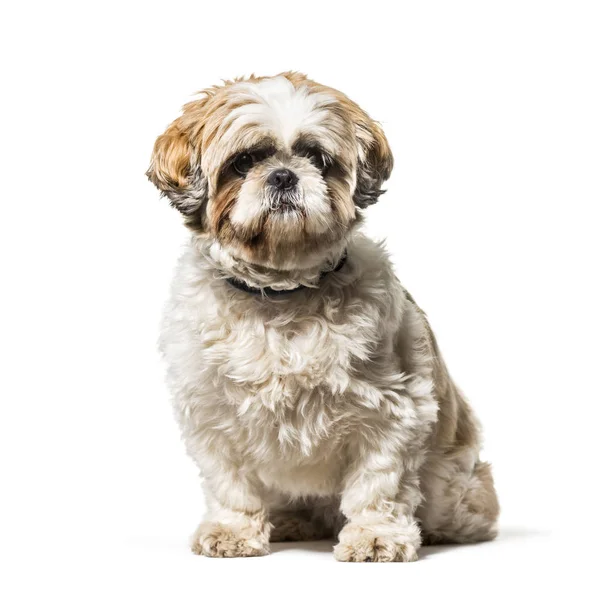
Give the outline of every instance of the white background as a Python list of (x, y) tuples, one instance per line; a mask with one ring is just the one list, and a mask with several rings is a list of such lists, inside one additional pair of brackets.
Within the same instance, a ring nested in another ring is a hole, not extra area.
[[(559, 1), (345, 2), (237, 2), (6, 2), (0, 15), (2, 63), (0, 261), (2, 362), (0, 416), (1, 585), (4, 598), (95, 598), (312, 597), (495, 597), (521, 597), (565, 590), (573, 598), (594, 597), (597, 381), (596, 207), (598, 200), (598, 15), (596, 2)], [(144, 178), (153, 141), (196, 90), (244, 73), (271, 74), (294, 68), (347, 93), (385, 126), (397, 164), (380, 204), (368, 210), (368, 231), (377, 238), (387, 237), (401, 279), (429, 315), (453, 375), (470, 398), (486, 429), (486, 457), (492, 460), (503, 511), (499, 541), (477, 546), (423, 550), (421, 562), (405, 565), (352, 565), (333, 562), (329, 543), (277, 546), (270, 558), (213, 560), (192, 556), (186, 544), (203, 511), (198, 474), (185, 455), (171, 413), (155, 342), (172, 269), (186, 234), (179, 217)]]

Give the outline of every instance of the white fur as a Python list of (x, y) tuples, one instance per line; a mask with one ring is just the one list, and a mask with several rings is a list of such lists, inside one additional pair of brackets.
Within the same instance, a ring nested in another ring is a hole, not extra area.
[(266, 79), (256, 83), (242, 83), (239, 90), (255, 97), (258, 102), (245, 105), (230, 112), (228, 119), (235, 123), (221, 140), (225, 143), (235, 136), (236, 128), (249, 120), (256, 126), (276, 134), (285, 146), (289, 149), (299, 131), (313, 133), (325, 133), (323, 126), (331, 114), (324, 107), (332, 102), (332, 98), (324, 94), (310, 94), (306, 88), (296, 89), (286, 77), (279, 76), (274, 78)]
[[(175, 411), (189, 452), (203, 473), (210, 510), (196, 543), (200, 551), (221, 555), (235, 554), (241, 529), (248, 536), (238, 548), (246, 548), (246, 540), (262, 539), (257, 553), (267, 552), (267, 537), (260, 528), (248, 527), (245, 515), (260, 514), (263, 524), (276, 509), (309, 499), (313, 505), (332, 503), (330, 521), (349, 519), (351, 527), (342, 531), (336, 553), (340, 560), (414, 560), (420, 541), (415, 515), (422, 501), (419, 480), (427, 451), (434, 449), (433, 429), (437, 421), (438, 399), (434, 396), (433, 355), (423, 317), (407, 299), (381, 247), (358, 235), (348, 244), (348, 263), (341, 272), (327, 275), (318, 290), (306, 290), (275, 299), (252, 296), (215, 277), (214, 260), (205, 258), (210, 248), (195, 239), (180, 261), (164, 320), (161, 347), (167, 361)], [(425, 515), (437, 532), (453, 530), (452, 516), (466, 488), (458, 496), (440, 497), (437, 509), (426, 508)], [(470, 478), (477, 455), (477, 447), (467, 451), (468, 463), (462, 466), (441, 454), (437, 461)], [(494, 529), (486, 516), (467, 514), (470, 540)], [(400, 351), (399, 337), (412, 340), (405, 354)], [(377, 553), (373, 539), (384, 539), (385, 552)], [(231, 510), (245, 525), (237, 527), (230, 524)], [(213, 541), (215, 536), (222, 541), (206, 551), (206, 538)], [(426, 465), (437, 477), (436, 466)]]

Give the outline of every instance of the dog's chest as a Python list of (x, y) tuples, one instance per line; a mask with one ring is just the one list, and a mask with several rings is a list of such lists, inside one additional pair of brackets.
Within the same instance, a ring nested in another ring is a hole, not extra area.
[(221, 317), (207, 319), (200, 328), (203, 364), (210, 367), (211, 375), (229, 390), (237, 387), (241, 395), (251, 394), (252, 398), (272, 408), (277, 404), (287, 405), (311, 392), (338, 395), (348, 388), (355, 361), (368, 359), (373, 343), (381, 334), (377, 319), (358, 314), (355, 307), (350, 307), (336, 313), (332, 318), (307, 305), (304, 310), (281, 311), (269, 320), (261, 311), (244, 310), (232, 311)]
[(270, 457), (277, 456), (303, 458), (315, 453), (320, 454), (325, 446), (331, 452), (337, 450), (344, 434), (356, 420), (351, 389), (358, 376), (354, 367), (356, 361), (364, 361), (380, 328), (366, 318), (357, 319), (353, 311), (349, 308), (332, 320), (315, 311), (295, 312), (291, 315), (279, 314), (272, 320), (264, 319), (263, 315), (246, 311), (226, 314), (222, 319), (212, 318), (200, 327), (202, 372), (222, 395), (228, 410), (243, 432), (235, 442), (249, 448), (258, 448)]

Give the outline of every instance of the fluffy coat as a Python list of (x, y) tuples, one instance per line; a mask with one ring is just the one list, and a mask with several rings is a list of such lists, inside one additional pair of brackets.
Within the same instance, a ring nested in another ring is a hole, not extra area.
[[(345, 206), (346, 225), (311, 252), (303, 252), (309, 239), (294, 240), (296, 252), (279, 257), (273, 233), (263, 249), (250, 248), (247, 239), (230, 217), (243, 201), (246, 205), (237, 220), (247, 219), (253, 202), (265, 184), (259, 175), (223, 176), (230, 152), (223, 151), (223, 137), (214, 136), (212, 154), (221, 151), (213, 176), (206, 149), (192, 143), (184, 182), (177, 186), (163, 171), (169, 167), (164, 156), (155, 158), (149, 175), (186, 216), (192, 235), (178, 265), (163, 322), (160, 346), (166, 362), (175, 411), (188, 452), (202, 472), (208, 512), (193, 539), (193, 551), (209, 556), (251, 556), (268, 554), (270, 541), (317, 539), (336, 535), (335, 558), (344, 561), (413, 561), (423, 540), (429, 542), (469, 542), (492, 539), (496, 534), (498, 507), (489, 465), (479, 461), (480, 430), (469, 406), (449, 377), (425, 315), (395, 277), (387, 252), (359, 232), (359, 198), (376, 199), (392, 164), (381, 144), (373, 172), (359, 174), (360, 159), (367, 167), (357, 134), (338, 153), (354, 153), (334, 173), (322, 172), (323, 187), (311, 166), (283, 151), (258, 165), (262, 171), (290, 164), (308, 184), (296, 192), (294, 202), (334, 204), (331, 189), (344, 178), (347, 193), (338, 192), (337, 207)], [(234, 287), (226, 279), (234, 276), (252, 286), (297, 290), (281, 296), (255, 295)], [(222, 188), (237, 190), (227, 201), (229, 222), (220, 229), (213, 217)], [(280, 85), (302, 90), (314, 83), (290, 73)], [(288, 229), (311, 214), (298, 210), (284, 215), (284, 227)], [(351, 123), (359, 110), (341, 100), (338, 110)], [(346, 252), (346, 262), (340, 270), (323, 274)], [(223, 91), (228, 102), (239, 82), (227, 82)], [(272, 107), (272, 84), (269, 78), (267, 104)], [(336, 107), (336, 90), (324, 102)], [(382, 135), (375, 125), (367, 125), (373, 136)], [(274, 230), (280, 212), (267, 223)]]

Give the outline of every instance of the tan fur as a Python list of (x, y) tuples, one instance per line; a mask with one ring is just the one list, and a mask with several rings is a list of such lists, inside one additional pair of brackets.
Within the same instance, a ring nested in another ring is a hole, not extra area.
[(221, 187), (217, 196), (215, 196), (211, 204), (212, 208), (209, 217), (210, 227), (212, 231), (217, 232), (221, 239), (228, 241), (228, 237), (232, 241), (235, 236), (235, 231), (223, 232), (223, 228), (228, 224), (228, 216), (238, 196), (241, 185), (241, 181), (234, 180)]
[(187, 132), (179, 122), (175, 122), (155, 142), (154, 150), (150, 172), (150, 178), (157, 187), (164, 189), (174, 187), (184, 190), (188, 184), (187, 178), (189, 173), (192, 151)]

